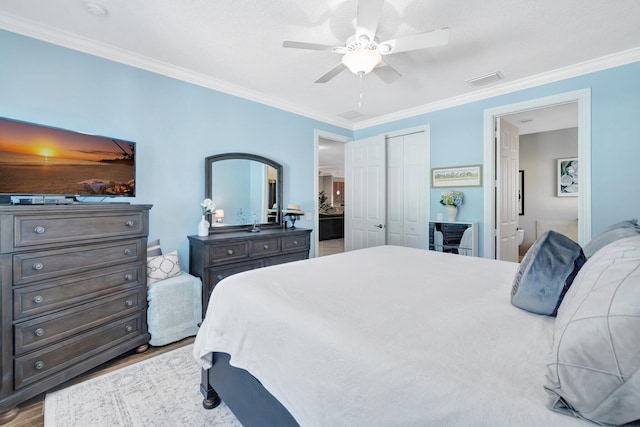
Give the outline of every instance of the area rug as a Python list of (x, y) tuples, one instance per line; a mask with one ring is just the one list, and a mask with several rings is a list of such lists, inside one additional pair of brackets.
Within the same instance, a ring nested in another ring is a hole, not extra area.
[(239, 422), (223, 402), (216, 408), (209, 410), (204, 409), (202, 405), (203, 398), (199, 390), (201, 370), (193, 358), (193, 344), (180, 348), (46, 395), (44, 406), (44, 427), (110, 427), (165, 426), (169, 427), (184, 426), (209, 426), (242, 427)]

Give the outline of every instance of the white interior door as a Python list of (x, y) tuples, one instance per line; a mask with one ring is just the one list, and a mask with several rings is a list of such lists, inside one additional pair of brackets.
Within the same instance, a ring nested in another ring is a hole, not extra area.
[(382, 135), (350, 142), (346, 144), (345, 161), (345, 212), (345, 251), (381, 245), (386, 244), (386, 160), (385, 137)]
[(387, 244), (427, 249), (428, 245), (427, 231), (428, 227), (428, 198), (429, 174), (428, 170), (429, 154), (429, 141), (425, 131), (410, 134), (387, 138)]
[(519, 141), (519, 129), (502, 118), (498, 118), (496, 125), (497, 171), (496, 223), (498, 224), (496, 232), (498, 241), (496, 258), (500, 260), (518, 262), (518, 249), (517, 238), (518, 216), (517, 201), (518, 181)]

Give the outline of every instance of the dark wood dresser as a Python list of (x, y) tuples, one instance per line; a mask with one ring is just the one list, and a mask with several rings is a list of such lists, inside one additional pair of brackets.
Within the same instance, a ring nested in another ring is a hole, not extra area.
[(189, 269), (190, 274), (201, 278), (203, 285), (203, 318), (206, 311), (210, 295), (217, 283), (226, 277), (245, 271), (272, 265), (307, 259), (309, 255), (310, 245), (310, 229), (291, 229), (271, 228), (255, 233), (240, 231), (215, 233), (205, 237), (195, 236), (188, 236), (190, 242)]
[(17, 414), (17, 405), (113, 358), (132, 349), (145, 350), (150, 337), (147, 332), (146, 311), (146, 251), (150, 205), (131, 205), (120, 202), (81, 205), (0, 206), (0, 368), (2, 375), (0, 386), (0, 423), (7, 422)]

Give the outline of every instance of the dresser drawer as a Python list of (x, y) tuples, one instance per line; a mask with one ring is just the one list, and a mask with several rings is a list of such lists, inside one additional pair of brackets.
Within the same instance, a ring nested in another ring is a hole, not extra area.
[(249, 242), (243, 241), (244, 242), (227, 243), (209, 246), (209, 265), (213, 265), (239, 260), (245, 259), (249, 257)]
[(265, 260), (265, 266), (269, 266), (281, 264), (296, 261), (308, 259), (308, 251), (300, 251), (299, 252), (295, 252), (283, 255), (272, 257)]
[(242, 263), (229, 266), (216, 267), (212, 267), (207, 270), (207, 283), (213, 284), (212, 289), (219, 282), (225, 278), (238, 273), (255, 269), (260, 268), (264, 266), (263, 260), (257, 260), (255, 261)]
[(277, 238), (255, 240), (250, 242), (251, 246), (250, 252), (250, 256), (253, 257), (276, 254), (281, 251), (281, 239), (276, 237)]
[(26, 354), (15, 359), (14, 372), (14, 388), (19, 389), (60, 371), (73, 366), (81, 361), (89, 358), (121, 343), (139, 336), (142, 330), (142, 314), (138, 313), (137, 315), (118, 320), (69, 339), (38, 351)]
[(144, 260), (143, 251), (145, 244), (144, 239), (135, 239), (102, 244), (81, 246), (81, 247), (16, 254), (13, 258), (13, 267), (14, 285), (22, 284), (90, 271), (99, 268)]
[(14, 327), (15, 354), (18, 355), (64, 339), (106, 323), (117, 318), (139, 312), (143, 307), (140, 288), (115, 295), (70, 309), (61, 311), (49, 316), (44, 316), (28, 321), (17, 323)]
[(15, 224), (14, 244), (16, 248), (35, 245), (59, 243), (124, 236), (129, 236), (133, 237), (141, 235), (145, 232), (144, 217), (143, 212), (124, 212), (122, 213), (95, 213), (88, 215), (69, 214), (52, 217), (48, 215), (15, 215)]
[(144, 263), (138, 262), (119, 267), (99, 270), (95, 272), (78, 275), (71, 278), (59, 279), (55, 281), (48, 281), (42, 284), (14, 288), (13, 294), (14, 320), (20, 320), (31, 316), (38, 315), (54, 310), (75, 305), (133, 287), (142, 285), (146, 272)]
[(257, 261), (244, 262), (228, 266), (214, 267), (208, 268), (205, 272), (205, 276), (203, 288), (202, 303), (203, 310), (202, 313), (203, 318), (206, 312), (211, 294), (218, 283), (225, 278), (235, 274), (263, 267), (264, 265), (263, 260), (255, 260)]
[(303, 249), (309, 250), (310, 245), (309, 238), (309, 234), (305, 233), (305, 234), (296, 235), (292, 236), (287, 236), (282, 238), (282, 245), (283, 251), (305, 250)]

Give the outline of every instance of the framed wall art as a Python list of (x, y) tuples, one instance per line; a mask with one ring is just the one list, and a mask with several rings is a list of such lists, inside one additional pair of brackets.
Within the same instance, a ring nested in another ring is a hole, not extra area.
[(557, 160), (557, 197), (572, 196), (578, 196), (579, 192), (578, 163), (578, 158), (564, 158)]
[(482, 165), (471, 165), (469, 166), (465, 166), (441, 168), (432, 168), (432, 188), (451, 187), (478, 187), (482, 186)]
[(519, 215), (524, 215), (524, 170), (519, 170), (518, 193), (518, 201)]

